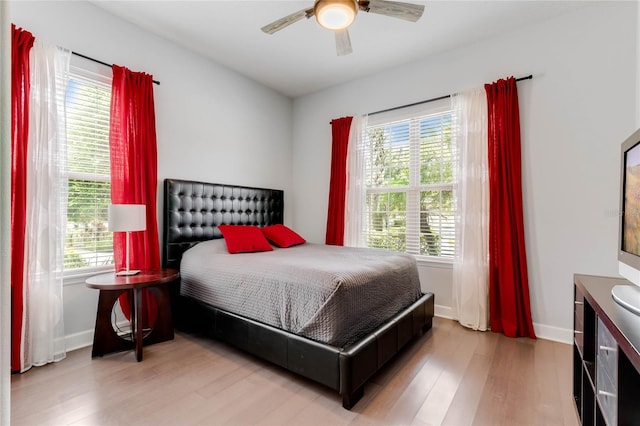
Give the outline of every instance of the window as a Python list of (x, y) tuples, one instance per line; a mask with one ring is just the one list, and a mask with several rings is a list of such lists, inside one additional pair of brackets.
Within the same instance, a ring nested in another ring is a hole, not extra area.
[(455, 224), (455, 212), (453, 192), (454, 180), (454, 145), (452, 139), (452, 125), (453, 113), (447, 101), (439, 104), (428, 104), (371, 116), (368, 122), (364, 139), (364, 150), (366, 198), (364, 232), (364, 239), (368, 247), (381, 248), (405, 252), (420, 256), (452, 260), (454, 254)]
[(110, 201), (110, 176), (109, 131), (111, 92), (111, 84), (110, 69), (108, 78), (99, 71), (93, 72), (84, 65), (80, 68), (72, 63), (65, 102), (67, 125), (67, 152), (68, 204), (64, 267), (67, 274), (93, 273), (96, 269), (110, 267), (113, 263), (112, 235), (108, 230), (108, 205)]

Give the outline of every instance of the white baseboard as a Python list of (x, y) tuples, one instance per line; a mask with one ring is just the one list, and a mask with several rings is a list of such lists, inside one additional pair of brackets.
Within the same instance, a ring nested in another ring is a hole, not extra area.
[(91, 346), (93, 342), (94, 330), (89, 330), (65, 336), (65, 345), (66, 351), (71, 351), (83, 348), (89, 346)]
[(534, 323), (533, 325), (537, 338), (544, 339), (566, 344), (572, 344), (573, 340), (573, 329), (567, 329)]
[[(65, 345), (66, 351), (71, 351), (79, 349), (93, 345), (94, 329), (84, 331), (65, 336)], [(130, 323), (126, 320), (121, 320), (123, 321), (118, 321), (117, 326), (121, 328), (129, 327)]]
[(455, 319), (452, 312), (452, 308), (447, 306), (439, 305), (436, 304), (434, 307), (434, 315), (438, 317), (449, 319)]
[[(533, 325), (537, 338), (553, 341), (566, 344), (572, 344), (573, 340), (573, 330), (561, 328), (535, 323)], [(439, 305), (434, 305), (434, 312), (435, 316), (447, 319), (456, 320), (453, 315), (453, 312), (451, 307)]]

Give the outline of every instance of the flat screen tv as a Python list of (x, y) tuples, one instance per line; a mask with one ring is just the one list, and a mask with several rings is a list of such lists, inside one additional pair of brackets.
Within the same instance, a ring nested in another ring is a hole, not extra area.
[(613, 299), (622, 306), (640, 315), (640, 128), (622, 143), (621, 147), (620, 184), (620, 204), (618, 250), (619, 272), (623, 277), (632, 282), (635, 286), (615, 286), (612, 290)]

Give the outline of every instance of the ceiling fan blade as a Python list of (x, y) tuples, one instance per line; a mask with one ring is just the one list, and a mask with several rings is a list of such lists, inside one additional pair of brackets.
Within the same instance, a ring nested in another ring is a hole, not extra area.
[(422, 15), (424, 11), (424, 6), (415, 4), (401, 2), (382, 0), (366, 0), (358, 2), (360, 10), (406, 20), (416, 22)]
[(314, 15), (314, 11), (312, 7), (311, 9), (304, 9), (291, 14), (277, 20), (261, 28), (262, 31), (268, 34), (272, 34), (294, 23), (299, 21), (304, 18), (309, 18)]
[(337, 54), (338, 56), (342, 56), (347, 55), (352, 53), (352, 48), (349, 34), (348, 29), (343, 29), (341, 30), (336, 30), (335, 35)]

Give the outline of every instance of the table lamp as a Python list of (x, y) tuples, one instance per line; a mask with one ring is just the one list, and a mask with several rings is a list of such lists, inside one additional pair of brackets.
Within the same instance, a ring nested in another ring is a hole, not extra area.
[(109, 232), (126, 232), (126, 269), (122, 271), (117, 272), (116, 275), (121, 276), (125, 276), (138, 274), (141, 270), (130, 270), (130, 232), (135, 231), (142, 231), (146, 229), (146, 205), (140, 204), (110, 204), (108, 207), (108, 214), (109, 218), (108, 225)]

